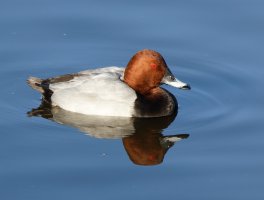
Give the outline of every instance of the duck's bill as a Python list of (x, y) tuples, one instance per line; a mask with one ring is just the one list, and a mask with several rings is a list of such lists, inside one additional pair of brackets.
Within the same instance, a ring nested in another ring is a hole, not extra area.
[(161, 143), (162, 147), (167, 148), (169, 148), (174, 145), (174, 143), (182, 140), (183, 139), (187, 139), (189, 136), (189, 134), (178, 134), (178, 135), (162, 136), (164, 137), (160, 138), (160, 145)]
[(175, 87), (180, 89), (189, 90), (191, 89), (190, 85), (179, 80), (175, 78), (175, 77), (171, 72), (169, 69), (167, 69), (167, 73), (165, 75), (162, 80), (162, 83)]

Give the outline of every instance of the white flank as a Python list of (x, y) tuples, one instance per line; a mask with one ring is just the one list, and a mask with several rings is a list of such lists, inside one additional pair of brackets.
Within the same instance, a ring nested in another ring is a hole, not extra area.
[(66, 110), (83, 114), (90, 115), (117, 116), (131, 117), (133, 113), (134, 104), (136, 97), (137, 99), (135, 92), (121, 80), (124, 70), (123, 68), (113, 67), (104, 68), (93, 70), (88, 70), (80, 72), (79, 74), (83, 74), (82, 76), (78, 76), (71, 80), (66, 82), (55, 83), (50, 85), (50, 89), (54, 92), (52, 96), (52, 102), (54, 106), (58, 106)]

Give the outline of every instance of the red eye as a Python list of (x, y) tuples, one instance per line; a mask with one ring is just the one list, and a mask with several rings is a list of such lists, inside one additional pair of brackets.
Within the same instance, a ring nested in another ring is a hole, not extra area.
[(157, 65), (155, 63), (151, 63), (150, 66), (153, 70), (156, 70), (157, 69)]

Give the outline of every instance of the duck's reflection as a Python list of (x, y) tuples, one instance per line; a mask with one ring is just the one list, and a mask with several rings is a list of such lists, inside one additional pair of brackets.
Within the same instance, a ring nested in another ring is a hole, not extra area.
[(155, 118), (136, 118), (116, 117), (94, 116), (89, 116), (71, 112), (55, 107), (51, 107), (50, 104), (43, 101), (41, 105), (36, 109), (32, 109), (28, 114), (30, 116), (38, 116), (52, 120), (58, 123), (71, 126), (77, 128), (84, 133), (97, 138), (122, 139), (124, 147), (131, 161), (138, 165), (154, 165), (162, 163), (164, 157), (169, 148), (173, 146), (175, 142), (188, 137), (188, 134), (182, 134), (166, 136), (162, 136), (162, 131), (167, 128), (176, 117), (177, 112), (170, 116)]

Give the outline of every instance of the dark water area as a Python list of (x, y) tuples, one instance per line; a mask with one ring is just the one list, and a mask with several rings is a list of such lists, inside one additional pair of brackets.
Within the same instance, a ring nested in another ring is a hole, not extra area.
[[(263, 199), (264, 175), (264, 122), (263, 111), (264, 93), (262, 87), (264, 83), (264, 38), (264, 2), (259, 0), (250, 0), (211, 1), (207, 0), (147, 1), (64, 1), (60, 0), (54, 1), (13, 0), (0, 2), (0, 84), (1, 90), (0, 107), (1, 111), (0, 122), (0, 199), (99, 199), (212, 199)], [(135, 52), (145, 48), (154, 49), (162, 54), (176, 77), (191, 84), (193, 90), (183, 91), (167, 86), (163, 86), (177, 97), (179, 105), (178, 115), (173, 119), (162, 119), (158, 121), (132, 121), (135, 119), (121, 119), (74, 116), (56, 111), (44, 117), (29, 117), (27, 113), (41, 104), (40, 95), (26, 85), (27, 76), (48, 77), (104, 66), (125, 66), (130, 58)], [(134, 152), (156, 162), (144, 167), (134, 156)], [(173, 139), (182, 134), (189, 134), (189, 137), (174, 144), (167, 139)], [(82, 121), (90, 122), (83, 126)]]

